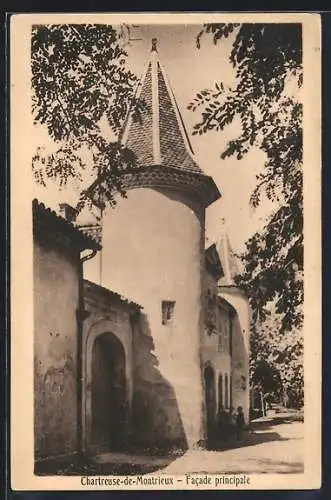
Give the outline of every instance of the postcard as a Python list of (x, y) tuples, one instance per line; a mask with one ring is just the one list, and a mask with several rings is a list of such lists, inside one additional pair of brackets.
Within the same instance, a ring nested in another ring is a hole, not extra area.
[(313, 489), (321, 486), (321, 23), (319, 14), (106, 13), (16, 14), (10, 18), (11, 326), (11, 487), (15, 490), (140, 490)]

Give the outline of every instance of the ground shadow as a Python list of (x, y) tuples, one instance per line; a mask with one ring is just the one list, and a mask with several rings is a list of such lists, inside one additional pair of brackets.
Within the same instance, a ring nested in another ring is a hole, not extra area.
[(223, 451), (228, 449), (232, 449), (251, 446), (274, 441), (288, 441), (290, 438), (284, 438), (276, 432), (260, 432), (258, 433), (247, 431), (243, 433), (243, 437), (239, 440), (231, 438), (227, 441), (224, 441), (218, 444), (218, 446), (214, 448), (214, 451)]
[[(279, 433), (274, 430), (274, 427), (280, 424), (288, 424), (297, 422), (296, 418), (279, 417), (275, 417), (267, 420), (259, 420), (251, 422), (243, 432), (239, 440), (236, 436), (236, 431), (234, 426), (230, 427), (229, 429), (227, 438), (218, 440), (217, 444), (210, 451), (224, 451), (229, 449), (233, 449), (251, 446), (274, 441), (288, 441), (290, 438), (282, 437)], [(292, 437), (291, 437), (291, 441), (297, 439)]]
[(187, 449), (187, 442), (184, 428), (174, 388), (163, 376), (159, 370), (159, 362), (155, 354), (155, 347), (147, 316), (140, 312), (139, 317), (135, 319), (133, 340), (134, 352), (134, 362), (133, 373), (134, 387), (131, 418), (132, 424), (132, 432), (129, 448), (131, 452), (142, 453), (149, 455), (163, 455), (175, 451), (179, 453)]
[(155, 472), (166, 467), (179, 456), (174, 456), (151, 457), (145, 456), (140, 458), (142, 459), (137, 461), (137, 457), (127, 453), (124, 460), (118, 460), (115, 453), (112, 460), (110, 457), (106, 462), (102, 463), (96, 461), (93, 457), (89, 456), (81, 457), (69, 462), (61, 459), (39, 464), (37, 474), (40, 476), (86, 476), (119, 475), (141, 475)]

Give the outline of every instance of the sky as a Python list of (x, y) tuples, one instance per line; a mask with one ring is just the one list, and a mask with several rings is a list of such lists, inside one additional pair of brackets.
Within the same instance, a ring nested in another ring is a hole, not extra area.
[[(206, 217), (206, 234), (209, 242), (213, 242), (220, 236), (222, 219), (225, 219), (226, 228), (234, 251), (239, 252), (243, 250), (245, 241), (262, 225), (272, 208), (271, 202), (264, 202), (256, 211), (249, 206), (249, 198), (255, 186), (256, 176), (263, 168), (265, 157), (261, 151), (252, 149), (241, 161), (233, 157), (223, 160), (220, 156), (228, 141), (236, 136), (240, 130), (240, 121), (236, 120), (222, 132), (210, 131), (206, 134), (192, 136), (193, 125), (200, 120), (200, 114), (187, 109), (188, 104), (201, 89), (214, 87), (217, 81), (229, 85), (235, 84), (235, 74), (229, 60), (233, 37), (221, 41), (215, 46), (210, 36), (206, 35), (202, 38), (200, 50), (196, 46), (196, 37), (201, 29), (201, 25), (180, 25), (135, 25), (131, 30), (131, 40), (127, 45), (127, 39), (124, 35), (125, 46), (128, 53), (128, 64), (134, 73), (140, 77), (149, 58), (152, 38), (158, 38), (159, 59), (164, 68), (173, 91), (191, 141), (197, 162), (204, 172), (213, 177), (222, 195), (221, 199), (208, 207)], [(59, 193), (52, 184), (46, 188), (35, 187), (34, 195), (54, 209), (60, 201), (77, 202), (77, 190), (70, 188)], [(49, 144), (46, 132), (38, 128), (35, 138), (36, 142)]]

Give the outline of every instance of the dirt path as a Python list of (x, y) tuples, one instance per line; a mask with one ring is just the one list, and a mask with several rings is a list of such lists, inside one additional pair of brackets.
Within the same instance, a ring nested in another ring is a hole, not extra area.
[(290, 420), (286, 414), (275, 418), (265, 418), (251, 423), (251, 432), (246, 434), (242, 442), (231, 443), (231, 448), (223, 451), (188, 451), (183, 455), (177, 458), (173, 457), (162, 457), (150, 456), (107, 453), (96, 457), (95, 463), (107, 470), (123, 470), (122, 474), (129, 473), (124, 471), (131, 467), (135, 473), (153, 472), (169, 474), (181, 474), (198, 472), (215, 473), (297, 473), (303, 471), (303, 423)]
[(295, 421), (288, 413), (254, 421), (250, 425), (251, 430), (246, 434), (241, 442), (228, 443), (229, 449), (220, 451), (190, 450), (179, 456), (153, 456), (149, 455), (111, 452), (102, 453), (93, 457), (83, 458), (80, 464), (63, 463), (52, 464), (47, 468), (43, 467), (37, 474), (46, 475), (52, 474), (67, 475), (137, 475), (149, 473), (163, 474), (212, 473), (298, 473), (303, 471), (303, 422)]
[(207, 451), (189, 451), (163, 469), (161, 473), (182, 474), (189, 472), (226, 473), (294, 473), (303, 472), (303, 424), (299, 422), (285, 422), (277, 425), (263, 420), (253, 424), (254, 432), (246, 437), (239, 447), (219, 452)]

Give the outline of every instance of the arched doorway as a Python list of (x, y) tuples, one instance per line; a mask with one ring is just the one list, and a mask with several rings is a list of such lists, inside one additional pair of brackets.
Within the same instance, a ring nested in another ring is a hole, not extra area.
[(91, 445), (99, 447), (105, 447), (108, 449), (120, 449), (123, 444), (125, 437), (127, 417), (127, 397), (125, 371), (125, 354), (123, 346), (119, 339), (113, 333), (104, 333), (96, 337), (92, 348), (91, 385)]
[(206, 412), (207, 436), (207, 448), (212, 449), (215, 444), (216, 418), (216, 403), (215, 380), (215, 376), (213, 368), (207, 365), (204, 371), (205, 395)]

